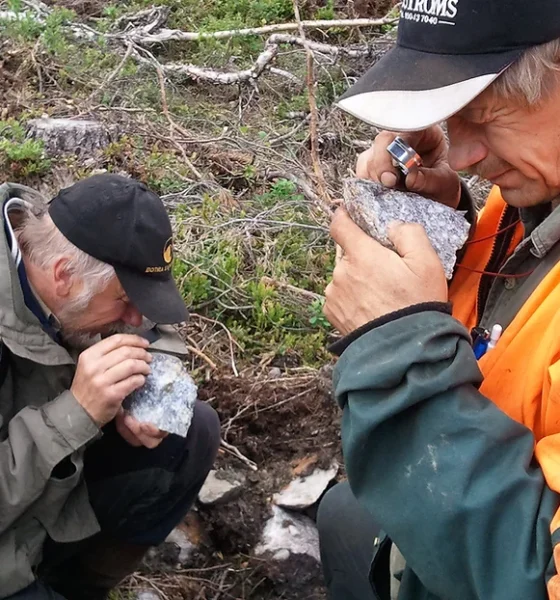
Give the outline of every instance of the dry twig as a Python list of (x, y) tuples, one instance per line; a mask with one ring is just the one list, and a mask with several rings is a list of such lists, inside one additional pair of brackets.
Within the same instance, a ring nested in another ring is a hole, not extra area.
[(307, 57), (307, 80), (308, 98), (310, 110), (310, 132), (311, 156), (318, 190), (321, 201), (321, 207), (328, 215), (331, 211), (332, 201), (329, 194), (318, 154), (318, 136), (317, 131), (318, 113), (316, 101), (316, 85), (314, 75), (314, 57), (312, 49), (306, 38), (304, 27), (300, 17), (298, 2), (297, 0), (293, 0), (294, 14), (299, 27), (300, 37), (303, 41)]
[(253, 461), (249, 459), (238, 450), (238, 448), (222, 439), (221, 439), (220, 443), (223, 448), (229, 453), (235, 456), (250, 468), (251, 470), (255, 471), (259, 470), (257, 464)]
[(99, 87), (94, 90), (86, 100), (86, 104), (90, 102), (108, 86), (116, 77), (120, 73), (129, 57), (131, 56), (133, 48), (132, 44), (128, 42), (126, 52), (122, 59), (115, 69), (111, 73), (101, 84)]

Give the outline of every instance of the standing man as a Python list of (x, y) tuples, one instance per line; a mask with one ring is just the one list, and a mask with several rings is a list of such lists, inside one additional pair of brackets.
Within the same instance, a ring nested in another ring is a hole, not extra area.
[[(340, 357), (334, 376), (335, 394), (343, 412), (342, 437), (349, 484), (337, 486), (324, 497), (319, 513), (322, 558), (331, 599), (339, 600), (395, 599), (404, 600), (534, 600), (560, 597), (560, 165), (560, 6), (556, 0), (405, 0), (402, 4), (397, 47), (373, 67), (338, 103), (344, 109), (384, 130), (358, 162), (358, 176), (397, 186), (397, 174), (385, 149), (398, 132), (422, 155), (424, 166), (406, 177), (406, 187), (455, 208), (468, 209), (469, 199), (456, 172), (469, 171), (495, 184), (449, 288), (441, 265), (422, 227), (395, 223), (391, 233), (396, 252), (388, 250), (362, 232), (341, 209), (332, 220), (332, 236), (345, 252), (326, 291), (325, 316), (345, 336), (333, 349)], [(472, 343), (496, 325), (503, 327), (503, 336), (477, 360)], [(438, 123), (447, 121), (449, 146)]]
[(214, 461), (220, 438), (218, 417), (210, 406), (198, 401), (187, 439), (167, 434), (124, 413), (121, 404), (130, 393), (142, 386), (150, 370), (150, 347), (165, 352), (184, 354), (186, 349), (171, 326), (156, 326), (142, 336), (117, 332), (141, 327), (144, 317), (158, 324), (183, 323), (188, 314), (172, 278), (172, 230), (163, 202), (142, 183), (112, 174), (95, 175), (62, 191), (47, 205), (28, 187), (6, 184), (0, 187), (2, 237), (0, 249), (0, 598), (14, 600), (104, 600), (115, 586), (138, 566), (148, 548), (161, 543), (189, 510)]

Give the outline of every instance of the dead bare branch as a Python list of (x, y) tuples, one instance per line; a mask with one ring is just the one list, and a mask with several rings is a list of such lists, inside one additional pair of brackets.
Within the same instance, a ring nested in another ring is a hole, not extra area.
[(391, 17), (385, 17), (380, 19), (369, 19), (365, 18), (351, 19), (304, 21), (293, 23), (287, 23), (275, 24), (258, 27), (211, 32), (190, 32), (174, 29), (162, 29), (157, 33), (149, 35), (134, 31), (127, 34), (130, 39), (140, 45), (148, 45), (173, 41), (199, 41), (205, 39), (229, 39), (234, 37), (254, 35), (263, 35), (277, 32), (294, 31), (300, 30), (300, 26), (305, 29), (354, 28), (377, 27), (394, 24), (399, 20)]
[[(190, 64), (182, 63), (169, 63), (161, 64), (150, 53), (151, 59), (142, 54), (148, 52), (144, 49), (141, 54), (136, 48), (133, 56), (140, 62), (152, 66), (158, 65), (165, 74), (183, 75), (198, 81), (204, 81), (215, 84), (228, 84), (243, 83), (258, 78), (262, 73), (276, 57), (280, 48), (276, 45), (271, 45), (264, 50), (257, 58), (252, 67), (241, 71), (227, 72), (222, 72)], [(294, 78), (290, 73), (290, 79)]]

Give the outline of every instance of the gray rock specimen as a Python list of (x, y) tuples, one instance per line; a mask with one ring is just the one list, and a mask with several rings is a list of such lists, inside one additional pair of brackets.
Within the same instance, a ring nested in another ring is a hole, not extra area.
[(229, 469), (223, 469), (219, 470), (211, 470), (204, 484), (199, 493), (198, 500), (205, 505), (213, 505), (227, 502), (233, 498), (241, 489), (245, 483), (246, 478), (243, 473)]
[(303, 510), (312, 506), (316, 503), (323, 494), (332, 480), (336, 477), (339, 468), (338, 463), (334, 462), (329, 469), (316, 469), (309, 475), (296, 478), (282, 491), (274, 495), (273, 499), (276, 505), (293, 510)]
[(82, 156), (89, 156), (106, 147), (110, 141), (110, 134), (106, 127), (101, 123), (89, 120), (75, 120), (62, 118), (58, 119), (46, 117), (42, 117), (28, 122), (28, 137), (43, 140), (46, 153), (50, 156), (55, 156), (67, 153), (72, 153)]
[(122, 405), (137, 421), (151, 423), (163, 431), (186, 437), (192, 420), (195, 402), (197, 398), (197, 387), (179, 358), (166, 354), (153, 352), (151, 366), (151, 373), (147, 376), (145, 385), (131, 394)]
[(404, 192), (387, 188), (376, 182), (357, 179), (346, 179), (344, 183), (344, 206), (355, 223), (367, 233), (386, 247), (394, 249), (387, 235), (387, 226), (393, 221), (422, 224), (433, 247), (441, 260), (447, 278), (451, 279), (456, 261), (456, 252), (467, 242), (470, 225), (465, 217), (465, 213), (410, 192)]
[(302, 554), (307, 555), (320, 562), (319, 540), (317, 528), (312, 520), (304, 516), (290, 513), (278, 507), (272, 506), (273, 515), (267, 523), (263, 532), (261, 541), (255, 549), (255, 554), (259, 556), (270, 552), (275, 560), (286, 560), (292, 554)]

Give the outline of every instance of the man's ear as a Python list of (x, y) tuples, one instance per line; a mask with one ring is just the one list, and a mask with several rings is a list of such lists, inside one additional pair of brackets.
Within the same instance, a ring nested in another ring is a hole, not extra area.
[(52, 264), (52, 274), (54, 286), (54, 291), (59, 298), (66, 298), (71, 295), (73, 289), (76, 284), (76, 276), (68, 269), (68, 259), (65, 257), (60, 257)]

